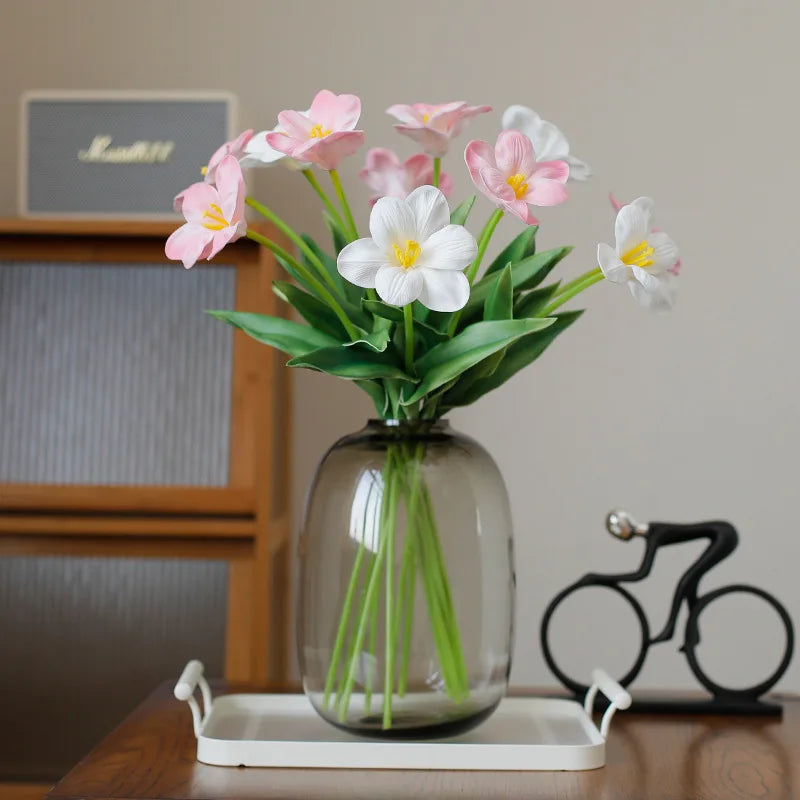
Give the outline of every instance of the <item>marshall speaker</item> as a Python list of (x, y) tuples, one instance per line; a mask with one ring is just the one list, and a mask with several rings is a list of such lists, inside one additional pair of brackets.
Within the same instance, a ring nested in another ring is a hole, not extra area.
[(175, 195), (191, 183), (202, 179), (200, 171), (214, 151), (233, 134), (234, 97), (224, 93), (29, 92), (22, 97), (19, 172), (19, 210), (22, 217), (103, 217), (173, 218), (172, 202)]

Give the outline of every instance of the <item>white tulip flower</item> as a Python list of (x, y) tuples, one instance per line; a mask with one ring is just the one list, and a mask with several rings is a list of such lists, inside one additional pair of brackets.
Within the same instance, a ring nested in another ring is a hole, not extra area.
[(647, 308), (658, 311), (670, 309), (674, 303), (674, 276), (670, 271), (678, 259), (678, 247), (666, 233), (652, 230), (653, 202), (649, 197), (640, 197), (619, 209), (615, 224), (615, 249), (604, 243), (598, 244), (597, 256), (600, 269), (607, 280), (614, 283), (627, 284), (636, 301)]
[(566, 137), (556, 125), (543, 119), (533, 109), (520, 105), (511, 105), (504, 113), (502, 119), (502, 128), (517, 130), (524, 134), (532, 141), (537, 161), (548, 161), (557, 160), (566, 161), (570, 167), (569, 180), (586, 181), (591, 175), (591, 170), (586, 163), (570, 154), (570, 146)]
[(443, 193), (433, 186), (425, 185), (414, 190), (404, 199), (393, 197), (381, 197), (372, 208), (370, 219), (371, 238), (358, 239), (344, 247), (338, 256), (337, 267), (341, 275), (355, 285), (375, 289), (382, 300), (395, 306), (404, 306), (417, 300), (433, 311), (452, 312), (461, 309), (469, 298), (470, 284), (463, 271), (477, 256), (477, 244), (474, 238), (462, 225), (450, 224), (450, 210)]

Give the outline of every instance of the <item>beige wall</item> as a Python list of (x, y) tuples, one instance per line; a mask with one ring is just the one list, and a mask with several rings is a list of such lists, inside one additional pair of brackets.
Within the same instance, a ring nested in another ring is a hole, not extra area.
[[(493, 104), (498, 112), (476, 121), (469, 134), (493, 139), (502, 109), (510, 103), (530, 104), (569, 133), (575, 152), (595, 168), (592, 182), (574, 187), (569, 204), (542, 212), (542, 243), (576, 245), (564, 273), (574, 275), (592, 266), (596, 241), (610, 239), (613, 218), (605, 196), (610, 188), (626, 199), (645, 193), (655, 196), (661, 222), (681, 245), (684, 263), (679, 306), (669, 317), (655, 317), (634, 306), (626, 291), (600, 284), (587, 299), (591, 312), (538, 364), (478, 406), (453, 415), (454, 423), (489, 446), (507, 477), (517, 529), (519, 604), (517, 656), (512, 679), (519, 684), (550, 682), (537, 645), (538, 621), (548, 598), (583, 571), (631, 567), (639, 553), (604, 536), (601, 523), (608, 508), (619, 503), (648, 519), (730, 518), (742, 531), (741, 549), (707, 582), (746, 581), (772, 588), (800, 621), (800, 546), (796, 529), (800, 382), (796, 340), (800, 273), (794, 249), (798, 182), (797, 38), (800, 5), (794, 2), (685, 0), (655, 3), (613, 0), (602, 3), (456, 0), (256, 2), (76, 0), (65, 2), (5, 0), (0, 37), (0, 213), (14, 213), (18, 94), (31, 88), (226, 89), (242, 98), (241, 126), (270, 127), (279, 109), (304, 107), (318, 87), (361, 94), (369, 145), (387, 144), (408, 155), (412, 143), (395, 135), (382, 109), (394, 102), (458, 100)], [(320, 376), (298, 373), (295, 423), (297, 507), (318, 455), (338, 434), (360, 425), (369, 408), (352, 387)], [(260, 175), (261, 194), (298, 226), (321, 233), (303, 182), (282, 169)], [(685, 664), (668, 644), (653, 654), (641, 682), (656, 686), (692, 685)], [(668, 556), (642, 595), (659, 625), (674, 574), (687, 562), (685, 554)], [(460, 157), (466, 136), (447, 163), (461, 195), (470, 189)], [(366, 194), (353, 183), (360, 156), (342, 169), (364, 223)], [(800, 690), (800, 660), (782, 682), (785, 688)], [(741, 646), (744, 662), (758, 659), (757, 647)], [(500, 233), (511, 236), (520, 226), (506, 220)], [(718, 624), (735, 633), (737, 621), (729, 617)], [(489, 213), (488, 203), (480, 200), (476, 219)]]

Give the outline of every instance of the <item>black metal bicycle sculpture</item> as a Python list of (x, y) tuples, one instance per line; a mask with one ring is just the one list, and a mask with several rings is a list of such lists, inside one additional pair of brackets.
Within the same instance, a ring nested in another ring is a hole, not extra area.
[[(606, 519), (606, 529), (624, 542), (642, 536), (647, 544), (641, 565), (634, 572), (614, 574), (589, 573), (559, 593), (547, 607), (541, 625), (541, 646), (548, 666), (562, 684), (579, 696), (583, 696), (589, 687), (568, 675), (555, 663), (549, 643), (549, 631), (554, 612), (564, 599), (582, 588), (601, 586), (614, 590), (631, 604), (640, 625), (642, 641), (638, 655), (632, 667), (617, 681), (627, 687), (639, 674), (651, 645), (672, 639), (682, 603), (686, 602), (689, 610), (681, 652), (685, 654), (690, 667), (696, 678), (713, 696), (713, 700), (699, 703), (688, 701), (648, 703), (648, 707), (674, 711), (714, 711), (725, 713), (780, 714), (782, 707), (761, 702), (757, 699), (774, 686), (788, 668), (793, 653), (794, 635), (792, 621), (785, 607), (770, 594), (759, 588), (742, 584), (731, 584), (701, 595), (697, 592), (700, 580), (709, 570), (732, 553), (738, 545), (738, 533), (728, 522), (715, 521), (692, 524), (653, 523), (640, 525), (625, 511), (612, 511)], [(768, 678), (748, 688), (728, 688), (718, 684), (708, 676), (699, 663), (696, 652), (700, 641), (699, 617), (717, 599), (734, 593), (754, 595), (766, 601), (779, 616), (786, 635), (785, 649), (777, 668)], [(651, 637), (647, 618), (639, 602), (620, 583), (639, 582), (650, 574), (658, 548), (708, 538), (709, 544), (678, 581), (667, 621), (659, 635)]]

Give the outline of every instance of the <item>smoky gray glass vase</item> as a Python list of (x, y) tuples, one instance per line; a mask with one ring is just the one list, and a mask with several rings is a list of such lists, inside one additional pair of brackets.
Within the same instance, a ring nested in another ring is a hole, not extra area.
[(333, 725), (361, 735), (398, 739), (436, 738), (464, 732), (488, 717), (505, 694), (511, 662), (514, 580), (511, 515), (505, 485), (494, 460), (476, 441), (452, 430), (446, 421), (371, 420), (363, 429), (336, 442), (321, 461), (308, 494), (299, 545), (301, 573), (297, 635), (298, 652), (304, 690), (318, 713)]

